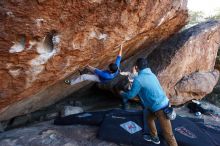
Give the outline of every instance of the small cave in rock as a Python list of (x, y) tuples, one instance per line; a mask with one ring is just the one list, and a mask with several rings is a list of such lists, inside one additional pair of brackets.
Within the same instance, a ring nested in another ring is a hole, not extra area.
[(51, 30), (51, 31), (47, 33), (43, 41), (43, 45), (45, 49), (46, 53), (47, 51), (48, 53), (53, 51), (54, 49), (55, 44), (54, 43), (53, 39), (55, 35), (57, 35), (58, 32), (55, 30)]

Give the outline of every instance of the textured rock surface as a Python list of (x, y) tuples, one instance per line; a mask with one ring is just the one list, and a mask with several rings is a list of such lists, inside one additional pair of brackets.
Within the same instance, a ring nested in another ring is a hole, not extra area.
[[(217, 84), (214, 88), (212, 93), (209, 94), (205, 97), (205, 101), (206, 100), (218, 106), (219, 108), (220, 106), (220, 79)], [(220, 71), (220, 47), (219, 45), (219, 50), (217, 56), (215, 65), (215, 69), (216, 69)]]
[[(117, 144), (107, 142), (99, 140), (96, 137), (97, 132), (98, 128), (97, 127), (81, 126), (80, 125), (76, 126), (55, 126), (51, 124), (53, 122), (43, 122), (45, 123), (36, 124), (30, 127), (22, 128), (2, 133), (0, 133), (0, 146), (19, 146), (17, 145), (28, 146), (32, 145), (35, 146), (43, 146), (47, 145), (56, 146), (107, 146), (105, 145), (112, 146), (117, 146)], [(22, 137), (21, 135), (22, 132)]]
[[(207, 72), (196, 72), (190, 75), (186, 76), (185, 76), (175, 85), (176, 95), (179, 97), (177, 98), (182, 100), (183, 101), (178, 101), (178, 103), (184, 103), (192, 99), (192, 97), (196, 99), (199, 99), (212, 92), (212, 91), (214, 87), (217, 83), (219, 78), (219, 71), (217, 70), (213, 70), (215, 71)], [(181, 97), (183, 98), (180, 98)]]
[(148, 52), (161, 41), (177, 31), (185, 25), (187, 17), (186, 0), (165, 0), (161, 1), (157, 0), (126, 1), (102, 0), (66, 1), (47, 0), (47, 1), (42, 0), (34, 1), (25, 0), (13, 1), (1, 0), (0, 3), (0, 52), (0, 115), (1, 113), (0, 121), (19, 115), (30, 112), (49, 105), (68, 95), (83, 86), (83, 84), (73, 87), (66, 87), (62, 80), (87, 64), (102, 68), (107, 64), (114, 60), (118, 50), (116, 46), (125, 41), (124, 59), (128, 58), (143, 48), (148, 48)]
[[(188, 88), (184, 94), (184, 90), (191, 85), (187, 85), (184, 89), (178, 89), (181, 91), (181, 95), (179, 97), (175, 89), (176, 84), (185, 77), (196, 72), (209, 72), (214, 70), (215, 61), (220, 42), (220, 22), (216, 21), (211, 21), (202, 23), (189, 29), (185, 30), (171, 38), (169, 40), (162, 44), (150, 54), (149, 58), (150, 65), (155, 72), (158, 76), (160, 81), (171, 101), (174, 105), (182, 104), (187, 101), (195, 98), (199, 99), (203, 98), (205, 94), (201, 94), (201, 91), (203, 91), (204, 87), (200, 85), (199, 81), (195, 81), (188, 92)], [(203, 81), (206, 82), (211, 82), (211, 84), (205, 86), (210, 88), (206, 89), (209, 93), (213, 88), (218, 79), (219, 73), (212, 73), (217, 75), (209, 81)]]

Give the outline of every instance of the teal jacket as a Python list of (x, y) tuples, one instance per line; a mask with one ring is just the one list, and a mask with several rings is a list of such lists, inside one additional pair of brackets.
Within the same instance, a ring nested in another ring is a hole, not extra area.
[(156, 76), (152, 73), (150, 68), (147, 68), (140, 71), (139, 70), (138, 76), (135, 77), (131, 88), (132, 89), (127, 92), (124, 92), (121, 94), (124, 98), (131, 99), (135, 97), (137, 95), (139, 95), (141, 101), (144, 106), (144, 107), (148, 108), (153, 112), (155, 112), (165, 107), (169, 104), (169, 101), (162, 88)]

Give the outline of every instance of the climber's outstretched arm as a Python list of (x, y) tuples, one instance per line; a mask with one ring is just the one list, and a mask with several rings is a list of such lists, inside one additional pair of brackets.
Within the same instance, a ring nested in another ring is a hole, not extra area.
[(122, 56), (123, 44), (121, 44), (120, 47), (118, 56), (122, 57), (120, 56)]

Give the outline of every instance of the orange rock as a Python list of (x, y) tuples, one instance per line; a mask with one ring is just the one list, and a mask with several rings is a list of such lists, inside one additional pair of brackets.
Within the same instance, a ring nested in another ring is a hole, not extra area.
[[(8, 1), (4, 0), (0, 2), (0, 44), (1, 48), (0, 57), (1, 71), (0, 81), (4, 88), (0, 88), (0, 121), (8, 119), (21, 114), (28, 113), (49, 105), (63, 98), (83, 86), (84, 84), (77, 85), (76, 87), (68, 87), (63, 84), (63, 80), (68, 76), (76, 73), (77, 70), (82, 68), (87, 64), (102, 68), (106, 67), (106, 65), (114, 60), (118, 50), (117, 46), (126, 40), (123, 59), (127, 59), (144, 48), (146, 48), (150, 51), (163, 40), (181, 29), (187, 23), (187, 17), (186, 0), (178, 0), (174, 1), (166, 0), (161, 1), (157, 0), (123, 1), (94, 0), (72, 1), (43, 0), (33, 1), (26, 0), (18, 1)], [(18, 66), (23, 68), (19, 71), (11, 70)], [(12, 76), (19, 76), (20, 83)], [(56, 33), (51, 33), (55, 30)], [(51, 34), (54, 36), (47, 36)]]
[[(150, 54), (149, 58), (150, 65), (158, 77), (167, 94), (171, 100), (172, 104), (179, 105), (184, 103), (193, 99), (200, 99), (212, 91), (218, 80), (219, 76), (219, 72), (216, 70), (214, 70), (215, 61), (217, 54), (219, 46), (220, 40), (220, 21), (208, 21), (195, 26), (175, 35), (163, 43)], [(187, 76), (188, 80), (184, 80)]]

